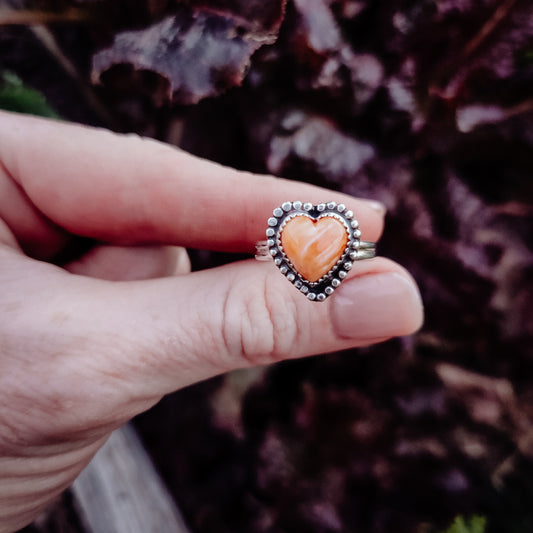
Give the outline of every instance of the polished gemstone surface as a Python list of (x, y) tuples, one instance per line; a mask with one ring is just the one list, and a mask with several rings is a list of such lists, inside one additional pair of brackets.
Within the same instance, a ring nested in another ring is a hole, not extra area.
[(332, 217), (323, 217), (316, 220), (306, 216), (297, 216), (286, 223), (281, 233), (281, 243), (285, 254), (297, 271), (307, 280), (315, 283), (332, 269), (343, 254), (347, 245), (348, 237), (345, 227), (340, 221)]

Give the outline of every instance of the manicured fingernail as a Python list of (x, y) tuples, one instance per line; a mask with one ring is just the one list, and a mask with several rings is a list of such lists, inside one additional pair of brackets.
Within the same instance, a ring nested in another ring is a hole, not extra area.
[(387, 210), (385, 205), (381, 202), (376, 200), (364, 199), (365, 202), (368, 206), (382, 215), (385, 215)]
[(373, 339), (406, 335), (413, 333), (421, 327), (423, 319), (423, 310), (421, 298), (416, 285), (406, 277), (396, 272), (389, 272), (367, 275), (345, 281), (333, 297), (332, 314), (332, 320), (335, 331), (340, 337), (363, 339)]

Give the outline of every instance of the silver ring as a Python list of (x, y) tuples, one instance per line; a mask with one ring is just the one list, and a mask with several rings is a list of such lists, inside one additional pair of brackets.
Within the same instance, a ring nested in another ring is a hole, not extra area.
[(373, 258), (376, 254), (376, 243), (361, 240), (361, 231), (352, 211), (347, 209), (345, 205), (332, 202), (315, 205), (297, 201), (284, 203), (273, 211), (273, 216), (269, 218), (266, 233), (267, 240), (258, 242), (256, 246), (256, 260), (272, 260), (289, 282), (311, 301), (323, 301), (335, 291), (346, 277), (348, 271), (352, 269), (354, 261)]

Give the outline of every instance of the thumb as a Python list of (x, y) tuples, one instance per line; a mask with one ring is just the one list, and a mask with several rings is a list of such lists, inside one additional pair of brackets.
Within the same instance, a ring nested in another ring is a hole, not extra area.
[(421, 326), (423, 312), (418, 289), (409, 274), (398, 265), (383, 258), (356, 263), (351, 275), (330, 299), (323, 303), (310, 302), (297, 291), (293, 290), (273, 265), (250, 260), (174, 278), (110, 284), (90, 293), (81, 316), (91, 316), (91, 331), (84, 334), (108, 340), (110, 353), (91, 354), (92, 365), (98, 364), (106, 375), (118, 376), (130, 385), (134, 396), (156, 397), (223, 372), (242, 367), (268, 364), (285, 359), (339, 350), (369, 344), (395, 336), (411, 334)]
[(112, 282), (67, 273), (58, 267), (28, 259), (15, 252), (4, 252), (2, 256), (1, 283), (7, 289), (0, 294), (0, 304), (9, 320), (0, 325), (2, 344), (0, 386), (7, 394), (19, 398), (11, 415), (19, 426), (22, 419), (32, 433), (27, 438), (73, 434), (99, 436), (153, 405), (162, 395), (229, 370), (369, 344), (415, 331), (422, 323), (422, 308), (418, 289), (409, 275), (398, 265), (383, 258), (355, 262), (349, 277), (324, 303), (311, 302), (292, 288), (273, 265), (249, 260), (209, 270), (166, 278), (138, 281)]

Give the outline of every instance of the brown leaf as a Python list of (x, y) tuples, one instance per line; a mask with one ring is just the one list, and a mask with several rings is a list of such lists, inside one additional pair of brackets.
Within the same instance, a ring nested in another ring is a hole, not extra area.
[[(266, 30), (253, 29), (238, 18), (227, 15), (185, 8), (146, 29), (122, 32), (116, 35), (111, 46), (95, 54), (93, 60), (92, 79), (93, 83), (104, 82), (103, 74), (119, 65), (130, 65), (134, 70), (155, 72), (168, 80), (167, 99), (182, 104), (193, 104), (208, 96), (215, 96), (233, 86), (241, 84), (249, 65), (252, 54), (262, 45), (274, 42), (277, 36), (277, 28)], [(282, 5), (281, 0), (277, 4)]]
[(198, 7), (203, 7), (213, 12), (224, 13), (239, 19), (255, 31), (277, 32), (285, 13), (286, 0), (276, 0), (272, 1), (258, 0), (191, 0), (191, 5)]
[(511, 384), (508, 380), (500, 378), (494, 378), (469, 371), (457, 366), (441, 362), (436, 369), (438, 375), (447, 387), (451, 394), (457, 394), (465, 404), (473, 420), (479, 423), (499, 427), (516, 417), (516, 398)]
[(360, 141), (339, 131), (334, 123), (318, 115), (311, 115), (299, 110), (293, 110), (282, 117), (277, 133), (271, 139), (267, 161), (268, 169), (271, 173), (279, 174), (296, 162), (303, 163), (308, 173), (328, 174), (333, 182), (343, 182), (347, 176), (354, 176), (375, 154), (374, 149), (368, 144)]

